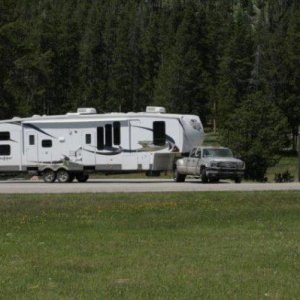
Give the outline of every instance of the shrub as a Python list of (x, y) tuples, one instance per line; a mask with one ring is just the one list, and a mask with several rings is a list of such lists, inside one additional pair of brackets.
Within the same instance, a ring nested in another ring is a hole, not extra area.
[(288, 143), (287, 134), (288, 123), (286, 119), (274, 103), (266, 99), (262, 93), (258, 92), (249, 96), (246, 100), (242, 102), (241, 106), (232, 113), (220, 131), (223, 144), (229, 147), (245, 161), (246, 167), (245, 177), (251, 179), (259, 181), (263, 181), (268, 167), (273, 166), (278, 160), (278, 153)]

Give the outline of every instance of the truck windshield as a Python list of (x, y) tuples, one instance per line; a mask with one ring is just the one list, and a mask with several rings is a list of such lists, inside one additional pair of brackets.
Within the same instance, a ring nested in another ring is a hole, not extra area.
[(223, 149), (213, 148), (211, 149), (204, 149), (203, 152), (203, 157), (233, 157), (233, 154), (231, 150), (229, 149)]

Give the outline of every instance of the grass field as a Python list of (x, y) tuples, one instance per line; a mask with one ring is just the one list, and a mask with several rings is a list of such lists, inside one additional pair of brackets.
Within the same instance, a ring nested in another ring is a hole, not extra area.
[(28, 195), (24, 196), (8, 195), (0, 195), (0, 299), (7, 299), (275, 299), (297, 299), (300, 293), (300, 192), (254, 192), (252, 193), (193, 193), (85, 195)]

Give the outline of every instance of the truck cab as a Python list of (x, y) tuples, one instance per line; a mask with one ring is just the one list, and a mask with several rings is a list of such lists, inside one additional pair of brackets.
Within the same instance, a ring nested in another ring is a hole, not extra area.
[(217, 182), (221, 179), (232, 179), (237, 183), (241, 182), (244, 175), (245, 163), (241, 160), (234, 157), (232, 152), (229, 148), (221, 147), (202, 146), (200, 147), (193, 148), (188, 157), (185, 157), (177, 161), (174, 176), (174, 180), (177, 182), (181, 182), (185, 181), (186, 176), (189, 175), (202, 178), (201, 179), (204, 184), (209, 181), (213, 182)]

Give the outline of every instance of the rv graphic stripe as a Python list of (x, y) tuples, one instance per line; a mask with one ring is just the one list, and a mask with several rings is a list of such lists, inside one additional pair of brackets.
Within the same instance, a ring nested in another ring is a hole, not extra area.
[[(167, 147), (160, 147), (157, 149), (155, 149), (151, 151), (141, 148), (142, 149), (132, 149), (134, 150), (119, 148), (113, 148), (116, 149), (112, 151), (110, 150), (112, 152), (106, 152), (94, 151), (83, 148), (81, 149), (83, 150), (90, 153), (98, 155), (102, 155), (109, 156), (117, 155), (123, 153), (129, 153), (146, 152), (155, 152), (161, 150), (169, 148)], [(106, 150), (105, 148), (104, 150)]]
[(24, 123), (24, 125), (23, 123), (24, 127), (30, 128), (42, 133), (50, 137), (55, 138), (57, 138), (49, 134), (43, 130), (36, 126), (32, 124), (28, 123)]
[[(33, 129), (46, 135), (53, 138), (57, 138), (49, 134), (43, 130), (36, 126), (32, 124), (28, 123), (23, 123), (23, 126), (29, 128)], [(11, 124), (20, 126), (22, 125), (20, 121), (14, 121), (12, 122), (8, 122), (8, 124)]]

